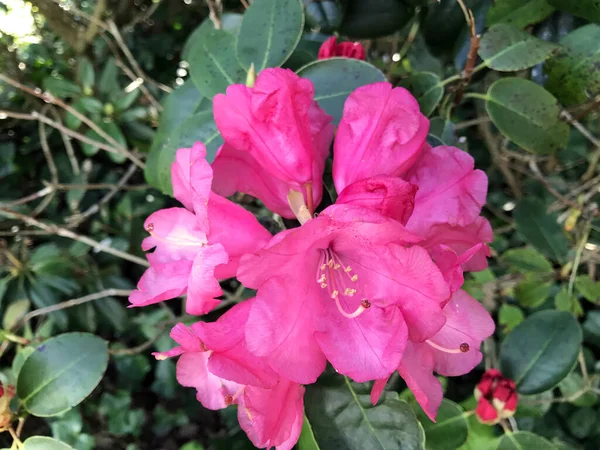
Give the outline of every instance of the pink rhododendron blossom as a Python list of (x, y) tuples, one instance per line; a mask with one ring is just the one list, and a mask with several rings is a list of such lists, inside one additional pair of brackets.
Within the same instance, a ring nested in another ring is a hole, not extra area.
[(311, 212), (320, 201), (322, 193), (322, 176), (333, 132), (332, 118), (321, 109), (314, 100), (314, 88), (311, 82), (286, 69), (266, 69), (260, 72), (253, 88), (238, 84), (229, 86), (225, 94), (220, 94), (214, 97), (214, 112), (215, 120), (225, 142), (213, 163), (215, 183), (213, 187), (217, 193), (227, 196), (239, 191), (259, 197), (268, 208), (285, 217), (293, 217), (285, 197), (290, 189), (302, 192)]
[(177, 379), (183, 386), (196, 388), (197, 398), (207, 409), (221, 409), (233, 404), (238, 404), (238, 416), (240, 424), (252, 442), (258, 447), (275, 447), (280, 450), (290, 450), (298, 440), (302, 425), (304, 408), (303, 403), (304, 388), (298, 384), (277, 376), (262, 359), (248, 352), (244, 340), (244, 327), (254, 300), (252, 299), (235, 306), (213, 323), (198, 322), (190, 327), (180, 324), (176, 325), (171, 332), (171, 337), (180, 345), (169, 351), (155, 354), (157, 360), (180, 355), (177, 365)]
[(215, 298), (223, 295), (218, 280), (234, 276), (242, 254), (258, 249), (268, 241), (270, 234), (261, 226), (253, 215), (238, 205), (211, 192), (212, 169), (205, 159), (205, 147), (198, 142), (192, 149), (182, 149), (177, 152), (175, 161), (172, 166), (172, 177), (175, 197), (187, 208), (170, 208), (157, 211), (147, 218), (144, 225), (150, 236), (143, 240), (142, 248), (147, 251), (153, 249), (147, 256), (151, 266), (140, 279), (137, 290), (133, 291), (129, 299), (133, 306), (143, 306), (178, 297), (187, 293), (186, 311), (191, 314), (203, 314), (214, 308), (220, 301)]
[(334, 57), (343, 57), (362, 60), (366, 59), (365, 49), (360, 42), (343, 42), (337, 43), (337, 38), (333, 36), (323, 42), (319, 49), (318, 55), (318, 59), (326, 59)]
[[(480, 350), (481, 343), (494, 332), (495, 325), (489, 314), (480, 303), (461, 290), (456, 292), (443, 309), (446, 320), (445, 324), (435, 336), (424, 342), (416, 342), (412, 341), (408, 343), (398, 369), (399, 373), (405, 381), (428, 416), (433, 420), (441, 403), (443, 395), (441, 384), (433, 374), (435, 372), (444, 376), (458, 376), (468, 373), (481, 361), (482, 357)], [(386, 380), (380, 380), (375, 383), (371, 396), (373, 404), (377, 402), (385, 384)]]

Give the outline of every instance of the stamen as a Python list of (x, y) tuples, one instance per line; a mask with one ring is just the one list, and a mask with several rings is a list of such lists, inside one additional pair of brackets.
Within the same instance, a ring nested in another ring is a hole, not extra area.
[(155, 227), (154, 223), (149, 223), (145, 228), (148, 233), (154, 238), (160, 241), (165, 242), (172, 243), (176, 244), (180, 246), (191, 246), (193, 247), (198, 246), (202, 246), (206, 245), (206, 242), (201, 242), (197, 239), (203, 235), (199, 233), (199, 235), (194, 237), (194, 239), (190, 239), (183, 237), (176, 237), (172, 236), (164, 237), (158, 235), (154, 233)]
[(230, 394), (225, 395), (224, 399), (226, 406), (229, 406), (234, 403), (237, 398), (244, 390), (245, 386), (242, 386), (236, 393), (232, 395)]
[(458, 347), (460, 348), (450, 349), (446, 348), (439, 345), (429, 340), (424, 341), (429, 345), (436, 349), (446, 353), (454, 354), (465, 353), (469, 351), (470, 347), (468, 343), (463, 343)]
[(356, 282), (358, 279), (358, 275), (354, 274), (356, 275), (353, 275), (350, 279), (352, 280), (350, 281)]
[(336, 297), (335, 299), (337, 308), (343, 316), (350, 319), (355, 318), (361, 315), (367, 308), (366, 308), (361, 304), (353, 313), (349, 314), (345, 312), (340, 303), (339, 298), (340, 297)]
[(146, 228), (146, 229), (150, 234), (154, 229), (154, 225), (153, 223), (149, 223)]
[(311, 213), (309, 209), (305, 203), (302, 193), (294, 190), (290, 190), (287, 196), (288, 202), (292, 211), (293, 211), (300, 224), (303, 224), (312, 219)]

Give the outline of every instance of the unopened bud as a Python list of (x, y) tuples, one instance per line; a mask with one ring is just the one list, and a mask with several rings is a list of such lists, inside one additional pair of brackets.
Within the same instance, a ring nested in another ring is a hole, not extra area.
[(254, 64), (252, 62), (248, 71), (246, 79), (246, 83), (245, 83), (247, 87), (253, 88), (256, 80), (256, 76), (257, 76)]

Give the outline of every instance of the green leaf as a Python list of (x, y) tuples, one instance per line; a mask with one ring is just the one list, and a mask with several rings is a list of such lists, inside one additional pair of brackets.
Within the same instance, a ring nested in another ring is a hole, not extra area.
[(567, 419), (567, 426), (572, 435), (579, 439), (584, 439), (590, 435), (593, 431), (596, 420), (596, 412), (594, 409), (587, 407), (577, 408)]
[(468, 435), (468, 424), (463, 409), (455, 403), (447, 399), (443, 399), (436, 417), (436, 422), (431, 421), (421, 408), (418, 408), (416, 414), (425, 431), (426, 439), (426, 450), (455, 450), (466, 442)]
[(305, 410), (313, 431), (315, 439), (321, 449), (370, 450), (415, 450), (424, 448), (424, 433), (411, 408), (406, 402), (399, 400), (396, 392), (384, 392), (382, 398), (377, 406), (373, 407), (370, 400), (368, 385), (352, 383), (348, 378), (337, 375), (325, 375), (315, 384), (308, 386), (305, 398)]
[(81, 94), (81, 88), (76, 84), (68, 80), (50, 76), (45, 78), (44, 78), (42, 83), (45, 90), (49, 92), (56, 97), (61, 98), (68, 98), (77, 96)]
[(126, 110), (136, 101), (140, 94), (140, 89), (136, 89), (131, 92), (125, 93), (121, 96), (115, 101), (115, 109), (118, 111), (122, 111)]
[(237, 56), (242, 66), (247, 70), (254, 64), (257, 73), (268, 67), (279, 67), (286, 61), (298, 44), (304, 27), (304, 17), (303, 8), (300, 0), (254, 0), (244, 14), (237, 41)]
[(120, 88), (118, 84), (118, 69), (116, 61), (112, 56), (107, 61), (101, 73), (100, 78), (97, 85), (98, 91), (102, 94), (106, 96), (110, 94), (119, 90)]
[(597, 403), (598, 395), (595, 393), (586, 389), (587, 385), (580, 374), (573, 370), (570, 374), (559, 383), (559, 388), (562, 394), (562, 396), (568, 399), (569, 403), (581, 407), (592, 406)]
[(205, 448), (202, 444), (197, 441), (190, 441), (182, 446), (181, 448), (180, 446), (180, 450), (205, 450)]
[(99, 383), (107, 367), (108, 361), (108, 347), (106, 341), (89, 333), (79, 333), (75, 332), (60, 335), (52, 338), (36, 348), (35, 352), (24, 363), (17, 381), (17, 395), (26, 409), (32, 414), (36, 416), (46, 417), (61, 414), (77, 405), (89, 395)]
[(312, 427), (308, 419), (305, 414), (304, 416), (302, 430), (299, 440), (297, 444), (299, 450), (321, 450), (321, 448), (317, 442), (313, 432)]
[(546, 257), (534, 249), (532, 248), (527, 247), (523, 248), (511, 249), (502, 254), (501, 259), (503, 262), (509, 266), (509, 270), (516, 273), (528, 272), (543, 273), (551, 273), (553, 269), (551, 264)]
[[(468, 441), (457, 450), (495, 450), (498, 442), (500, 438), (497, 437), (493, 427), (480, 423), (474, 414), (468, 418), (469, 430)], [(474, 408), (474, 404), (471, 408)]]
[(566, 260), (569, 249), (569, 245), (562, 229), (557, 222), (557, 217), (553, 214), (546, 214), (546, 205), (540, 200), (536, 198), (527, 198), (520, 201), (514, 211), (514, 216), (517, 230), (525, 239), (529, 243), (535, 247), (541, 252), (552, 259), (562, 262)]
[(93, 65), (87, 57), (80, 57), (78, 63), (78, 78), (84, 90), (90, 90), (94, 87), (95, 79), (95, 73)]
[(30, 303), (28, 299), (21, 299), (12, 302), (8, 306), (5, 311), (2, 323), (3, 328), (7, 330), (11, 329), (29, 310), (30, 306)]
[(498, 314), (498, 320), (499, 324), (503, 326), (506, 334), (511, 331), (524, 320), (524, 315), (522, 311), (519, 307), (512, 305), (507, 304), (503, 304), (499, 309)]
[(435, 73), (429, 72), (422, 72), (411, 75), (400, 82), (399, 85), (409, 90), (418, 101), (422, 112), (424, 115), (429, 116), (435, 109), (442, 98), (444, 91), (439, 78)]
[(600, 22), (600, 3), (596, 0), (547, 0), (549, 4), (558, 9), (588, 20), (592, 22)]
[(570, 312), (571, 313), (578, 317), (583, 314), (583, 310), (579, 301), (576, 296), (572, 294), (570, 296), (569, 294), (567, 286), (563, 286), (560, 291), (556, 295), (554, 300), (555, 302), (555, 309), (562, 311)]
[(600, 39), (600, 26), (595, 24), (589, 24), (571, 32), (560, 41), (562, 48), (555, 56), (547, 61), (546, 66), (548, 77), (546, 88), (555, 95), (564, 105), (572, 105), (586, 102), (590, 98), (600, 93), (600, 72), (597, 67), (600, 63), (600, 47), (598, 43)]
[(544, 281), (544, 279), (534, 274), (530, 275), (528, 274), (525, 278), (518, 283), (515, 288), (515, 297), (522, 307), (531, 308), (536, 308), (542, 305), (546, 301), (550, 294), (550, 289), (552, 285), (552, 281)]
[(103, 105), (101, 101), (95, 98), (91, 97), (83, 97), (78, 100), (78, 102), (82, 107), (85, 112), (92, 114), (98, 114), (102, 113), (103, 109)]
[(540, 436), (533, 434), (534, 433), (520, 431), (515, 433), (507, 433), (501, 438), (496, 450), (556, 450), (553, 444)]
[(587, 300), (593, 303), (600, 303), (600, 282), (595, 282), (591, 279), (589, 275), (582, 275), (576, 277), (575, 286), (578, 292)]
[(323, 33), (332, 33), (340, 26), (343, 16), (342, 6), (331, 0), (321, 2), (317, 2), (310, 0), (303, 0), (307, 25), (312, 29), (317, 29)]
[[(215, 29), (213, 21), (209, 18), (206, 18), (189, 36), (184, 44), (180, 60), (185, 61), (189, 60), (190, 49), (191, 49), (193, 43), (200, 39), (203, 39), (203, 36)], [(221, 24), (221, 30), (236, 36), (238, 35), (241, 26), (243, 15), (237, 13), (225, 12), (220, 16)]]
[[(126, 140), (119, 126), (113, 121), (102, 121), (95, 124), (101, 129), (114, 139), (122, 146), (126, 148), (127, 144)], [(93, 156), (98, 152), (99, 148), (95, 145), (86, 143), (82, 143), (83, 152), (88, 156)], [(95, 131), (90, 129), (84, 134), (89, 138), (102, 143), (110, 144)], [(109, 152), (108, 155), (111, 160), (120, 164), (126, 161), (126, 157), (121, 153), (117, 153)]]
[(507, 23), (513, 25), (517, 28), (522, 29), (530, 25), (540, 22), (549, 16), (555, 9), (548, 4), (546, 0), (496, 0), (492, 5), (488, 11), (486, 23), (490, 26), (499, 23)]
[(549, 411), (552, 406), (554, 398), (553, 390), (549, 390), (538, 394), (530, 396), (520, 395), (518, 401), (517, 418), (524, 417), (542, 417)]
[(342, 23), (340, 27), (340, 34), (354, 39), (373, 38), (387, 35), (401, 29), (414, 15), (414, 8), (404, 2), (400, 2), (396, 0), (350, 0), (343, 2), (345, 9)]
[(224, 92), (229, 85), (245, 81), (246, 72), (240, 65), (235, 54), (236, 36), (221, 30), (212, 30), (191, 44), (189, 56), (189, 68), (192, 79), (197, 88), (205, 97), (212, 99), (216, 94)]
[(500, 367), (502, 373), (516, 382), (518, 392), (527, 395), (543, 392), (553, 387), (567, 376), (577, 359), (582, 339), (582, 331), (577, 321), (571, 314), (563, 312), (546, 310), (533, 314), (520, 324), (507, 336), (502, 345)]
[(537, 38), (511, 25), (500, 23), (490, 28), (482, 37), (478, 53), (488, 67), (500, 71), (517, 71), (532, 67), (546, 60), (559, 46)]
[(18, 379), (19, 374), (23, 365), (29, 356), (35, 352), (35, 348), (28, 346), (19, 350), (16, 354), (13, 360), (12, 365), (13, 376)]
[(487, 93), (486, 108), (493, 122), (503, 135), (527, 151), (538, 154), (548, 154), (562, 148), (566, 148), (569, 137), (569, 127), (567, 123), (559, 119), (560, 109), (556, 99), (542, 87), (531, 81), (520, 78), (503, 78), (492, 84)]
[(334, 117), (334, 122), (338, 124), (342, 115), (344, 103), (349, 94), (359, 87), (376, 82), (385, 81), (385, 75), (372, 65), (355, 59), (341, 58), (329, 58), (311, 63), (299, 69), (297, 74), (312, 81), (315, 88), (315, 99), (326, 112)]
[(74, 450), (72, 447), (64, 443), (49, 437), (41, 436), (35, 436), (29, 438), (23, 442), (24, 445), (22, 450)]

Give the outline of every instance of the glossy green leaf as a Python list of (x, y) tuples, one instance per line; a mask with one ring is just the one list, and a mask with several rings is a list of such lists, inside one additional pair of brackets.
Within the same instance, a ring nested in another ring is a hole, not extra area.
[(301, 37), (304, 25), (304, 14), (301, 0), (254, 0), (244, 14), (237, 41), (237, 56), (242, 66), (248, 70), (253, 63), (257, 73), (268, 67), (279, 67), (286, 61), (296, 47)]
[(525, 432), (521, 431), (514, 433), (506, 433), (500, 440), (496, 450), (552, 450), (556, 450), (553, 444), (552, 444), (547, 440), (530, 432)]
[(600, 22), (600, 2), (597, 0), (547, 0), (549, 4), (560, 10), (588, 20), (592, 22)]
[(351, 92), (360, 86), (386, 80), (383, 73), (370, 64), (355, 59), (341, 58), (330, 58), (311, 63), (298, 70), (299, 75), (312, 81), (315, 88), (315, 99), (326, 112), (334, 117), (334, 123), (339, 123), (342, 115), (344, 102)]
[(33, 415), (45, 417), (57, 415), (67, 411), (81, 402), (91, 393), (101, 380), (108, 364), (108, 347), (106, 341), (89, 333), (75, 333), (63, 334), (52, 338), (37, 347), (35, 352), (29, 356), (21, 368), (16, 387), (17, 395), (26, 409)]
[(547, 310), (533, 314), (520, 324), (507, 336), (502, 345), (500, 364), (500, 369), (503, 374), (516, 382), (518, 392), (526, 395), (539, 393), (548, 390), (556, 385), (567, 376), (577, 359), (582, 339), (582, 331), (577, 321), (570, 313)]
[(535, 308), (541, 306), (546, 301), (550, 294), (550, 290), (552, 283), (551, 281), (546, 281), (541, 277), (534, 275), (528, 275), (515, 286), (515, 297), (522, 307), (531, 308)]
[(550, 15), (555, 9), (545, 0), (496, 0), (492, 5), (488, 11), (487, 18), (487, 24), (491, 26), (497, 23), (507, 23), (521, 29), (533, 24), (540, 22)]
[(78, 79), (85, 91), (90, 90), (94, 87), (95, 79), (95, 73), (93, 65), (87, 57), (80, 57), (78, 64)]
[(422, 112), (424, 115), (429, 116), (435, 109), (442, 98), (444, 91), (439, 78), (436, 74), (429, 72), (422, 72), (411, 75), (399, 83), (399, 85), (409, 90), (418, 101)]
[(478, 53), (488, 67), (498, 71), (517, 71), (532, 67), (546, 60), (558, 46), (550, 42), (544, 41), (533, 36), (509, 24), (501, 23), (490, 28), (482, 37)]
[(589, 24), (573, 31), (563, 38), (560, 42), (562, 49), (557, 52), (555, 56), (547, 61), (546, 68), (548, 75), (547, 89), (555, 95), (564, 105), (573, 105), (586, 102), (591, 97), (600, 94), (600, 71), (598, 67), (600, 63), (600, 26), (595, 24)]
[(56, 97), (63, 98), (68, 98), (77, 96), (81, 94), (81, 88), (76, 84), (68, 80), (50, 76), (43, 79), (43, 86), (45, 90), (49, 92)]
[(304, 415), (302, 429), (300, 437), (297, 444), (299, 450), (322, 450), (317, 442), (311, 425), (306, 415)]
[(30, 346), (26, 346), (28, 347), (24, 347), (17, 352), (13, 360), (12, 365), (13, 376), (18, 379), (19, 374), (23, 365), (27, 359), (31, 354), (35, 352), (34, 348)]
[(524, 315), (522, 310), (518, 306), (506, 304), (504, 304), (499, 308), (498, 315), (498, 323), (504, 327), (505, 333), (508, 333), (524, 320)]
[(222, 30), (212, 30), (208, 33), (201, 35), (196, 41), (191, 44), (189, 55), (189, 68), (192, 79), (198, 90), (206, 97), (212, 99), (216, 94), (224, 92), (229, 85), (245, 81), (246, 72), (240, 65), (235, 53), (236, 36)]
[(24, 445), (22, 450), (75, 450), (70, 446), (53, 438), (42, 436), (36, 436), (26, 439), (23, 443)]
[(535, 247), (542, 253), (554, 260), (561, 262), (566, 260), (569, 250), (569, 244), (561, 227), (557, 222), (557, 218), (555, 214), (548, 214), (544, 202), (536, 198), (527, 198), (520, 201), (514, 211), (514, 216), (517, 230), (526, 240), (529, 243)]
[[(206, 18), (189, 36), (184, 44), (181, 56), (182, 61), (187, 61), (189, 58), (189, 54), (193, 43), (200, 39), (202, 39), (204, 35), (215, 29), (213, 21), (209, 18)], [(229, 33), (233, 35), (237, 35), (241, 26), (243, 14), (226, 12), (220, 16), (221, 24), (221, 30)]]
[(424, 433), (411, 408), (406, 402), (399, 400), (396, 392), (384, 392), (381, 400), (376, 407), (371, 404), (368, 385), (352, 383), (348, 378), (337, 375), (325, 375), (315, 384), (308, 386), (305, 398), (305, 410), (317, 443), (321, 449), (368, 450), (415, 450), (424, 448)]
[(443, 399), (436, 417), (436, 422), (432, 422), (423, 411), (421, 408), (417, 408), (417, 417), (421, 423), (425, 431), (426, 439), (426, 450), (455, 450), (466, 442), (468, 435), (468, 426), (467, 417), (461, 407), (455, 403), (447, 399)]
[(518, 273), (524, 272), (547, 273), (553, 272), (552, 266), (546, 257), (534, 249), (532, 248), (526, 247), (524, 248), (519, 248), (511, 249), (502, 254), (501, 260), (509, 266), (509, 270)]
[(567, 123), (559, 119), (560, 109), (557, 101), (548, 91), (531, 81), (520, 78), (505, 78), (494, 82), (487, 92), (486, 108), (493, 122), (503, 135), (527, 151), (538, 154), (547, 154), (552, 153), (561, 148), (566, 148), (569, 136), (569, 127)]
[(312, 0), (303, 0), (306, 21), (311, 29), (317, 29), (323, 33), (331, 33), (339, 27), (342, 21), (343, 15), (343, 6), (334, 0), (327, 0), (316, 2)]

